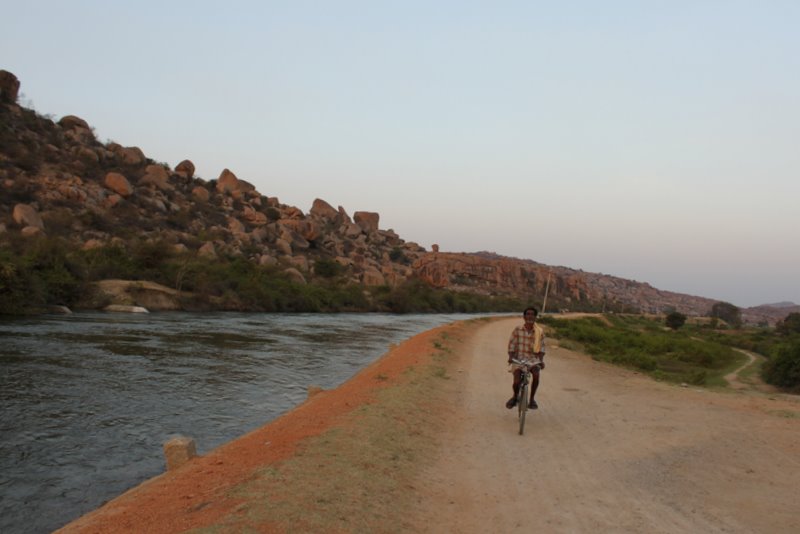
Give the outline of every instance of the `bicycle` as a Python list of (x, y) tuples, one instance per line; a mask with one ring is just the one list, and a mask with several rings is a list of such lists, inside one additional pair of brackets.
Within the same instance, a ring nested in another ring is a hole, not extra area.
[(517, 398), (519, 425), (519, 435), (523, 435), (525, 422), (526, 413), (528, 409), (528, 392), (532, 371), (535, 367), (541, 369), (544, 363), (540, 360), (516, 359), (512, 358), (510, 362), (512, 366), (511, 372), (518, 368), (523, 369), (519, 388)]

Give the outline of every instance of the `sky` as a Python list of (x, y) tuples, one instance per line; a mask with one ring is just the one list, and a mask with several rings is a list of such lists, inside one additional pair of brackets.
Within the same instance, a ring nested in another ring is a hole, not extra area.
[(98, 139), (141, 148), (149, 158), (174, 166), (190, 158), (199, 177), (212, 181), (226, 168), (267, 195), (307, 212), (317, 197), (346, 210), (379, 212), (381, 229), (394, 229), (405, 240), (451, 252), (485, 251), (650, 283), (656, 288), (721, 300), (743, 307), (800, 299), (800, 2), (772, 0), (436, 1), (202, 1), (4, 1), (0, 21), (0, 66), (21, 80), (20, 103), (55, 118), (76, 114), (94, 127)]

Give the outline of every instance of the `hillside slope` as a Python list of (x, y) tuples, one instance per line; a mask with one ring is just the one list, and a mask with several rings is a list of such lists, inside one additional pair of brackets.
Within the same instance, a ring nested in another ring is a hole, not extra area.
[[(381, 229), (379, 213), (357, 210), (351, 215), (341, 206), (335, 208), (322, 199), (315, 199), (307, 213), (262, 192), (227, 168), (217, 178), (208, 180), (195, 176), (194, 164), (187, 158), (174, 167), (148, 158), (138, 147), (98, 141), (88, 121), (70, 114), (55, 121), (17, 104), (20, 81), (11, 73), (0, 70), (0, 234), (6, 239), (32, 239), (42, 235), (65, 238), (76, 250), (144, 242), (167, 243), (171, 253), (208, 258), (237, 257), (282, 271), (299, 283), (314, 282), (335, 262), (346, 282), (368, 287), (383, 286), (393, 287), (419, 279), (434, 287), (487, 295), (510, 296), (539, 303), (547, 296), (547, 309), (628, 311), (658, 313), (674, 309), (689, 315), (706, 315), (715, 300), (659, 290), (648, 284), (605, 275), (486, 253), (440, 252), (435, 244), (431, 251), (401, 238), (393, 229)], [(746, 321), (771, 323), (800, 308), (763, 307), (742, 313)]]

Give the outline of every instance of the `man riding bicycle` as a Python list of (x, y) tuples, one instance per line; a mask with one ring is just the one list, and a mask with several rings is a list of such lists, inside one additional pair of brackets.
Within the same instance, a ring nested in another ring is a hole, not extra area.
[[(541, 370), (545, 367), (543, 360), (545, 351), (544, 333), (542, 327), (536, 324), (536, 319), (539, 311), (533, 307), (528, 307), (523, 311), (524, 324), (516, 327), (512, 332), (508, 344), (508, 364), (513, 359), (541, 360)], [(507, 401), (506, 407), (510, 409), (516, 406), (523, 369), (515, 368), (513, 372), (513, 397)], [(534, 396), (538, 387), (540, 370), (538, 366), (532, 369), (529, 408), (534, 409), (538, 408)]]

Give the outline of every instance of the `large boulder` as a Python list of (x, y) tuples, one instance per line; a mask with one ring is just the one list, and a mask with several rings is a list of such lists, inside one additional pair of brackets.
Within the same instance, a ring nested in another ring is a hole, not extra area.
[(265, 213), (258, 211), (254, 209), (250, 206), (245, 206), (243, 209), (243, 218), (249, 223), (256, 226), (262, 226), (268, 223), (267, 217)]
[(332, 221), (336, 221), (340, 213), (324, 200), (317, 198), (314, 201), (309, 214), (320, 217), (320, 218)]
[(224, 169), (221, 173), (216, 184), (217, 191), (221, 193), (243, 193), (255, 190), (255, 186), (243, 180), (238, 179), (234, 173), (227, 169)]
[(95, 282), (94, 286), (100, 295), (104, 296), (103, 300), (117, 306), (132, 306), (141, 307), (146, 310), (156, 310), (161, 311), (181, 309), (181, 292), (154, 282), (144, 281), (114, 280), (104, 280)]
[(134, 189), (126, 177), (119, 173), (113, 172), (106, 173), (104, 180), (104, 186), (123, 197), (128, 197), (133, 193)]
[(367, 233), (377, 232), (379, 223), (379, 214), (374, 212), (359, 211), (354, 213), (354, 222), (359, 226)]
[(17, 204), (13, 210), (13, 220), (19, 225), (25, 227), (32, 227), (42, 231), (44, 230), (44, 222), (36, 209), (29, 205), (25, 204)]
[(0, 101), (5, 102), (16, 103), (20, 86), (20, 82), (14, 74), (4, 70), (0, 70)]
[(189, 159), (181, 161), (176, 167), (174, 171), (178, 174), (186, 178), (190, 179), (194, 177), (195, 170), (195, 166)]
[(246, 233), (246, 229), (243, 223), (237, 219), (233, 217), (228, 217), (228, 227), (231, 232), (235, 235), (243, 234)]
[(307, 241), (314, 242), (320, 237), (321, 233), (319, 226), (312, 221), (304, 219), (304, 220), (291, 219), (289, 220), (282, 220), (279, 224), (284, 227), (288, 228)]
[(113, 153), (122, 164), (134, 166), (142, 165), (146, 161), (146, 157), (141, 149), (137, 147), (124, 147), (116, 143), (112, 143), (108, 145), (108, 149)]
[(63, 129), (68, 130), (76, 129), (77, 128), (90, 129), (90, 127), (85, 120), (73, 115), (68, 115), (61, 118), (58, 123)]
[(301, 284), (306, 284), (307, 282), (305, 278), (301, 272), (297, 269), (293, 267), (290, 267), (284, 270), (284, 272), (288, 277), (292, 281)]
[(214, 259), (218, 257), (217, 253), (216, 248), (213, 242), (207, 242), (198, 249), (198, 256)]
[(89, 125), (85, 120), (73, 115), (68, 115), (59, 120), (58, 124), (63, 128), (67, 137), (79, 143), (86, 143), (93, 142), (95, 139), (94, 133)]
[(174, 189), (169, 183), (169, 174), (166, 168), (161, 165), (151, 164), (146, 167), (144, 176), (139, 180), (139, 184), (146, 185), (152, 185), (163, 191)]
[(370, 266), (365, 269), (362, 275), (362, 283), (367, 286), (378, 286), (385, 285), (386, 281), (384, 276), (379, 270), (374, 267)]
[(210, 194), (208, 190), (204, 187), (200, 186), (197, 186), (192, 189), (192, 194), (194, 198), (203, 202), (207, 202), (210, 198)]

